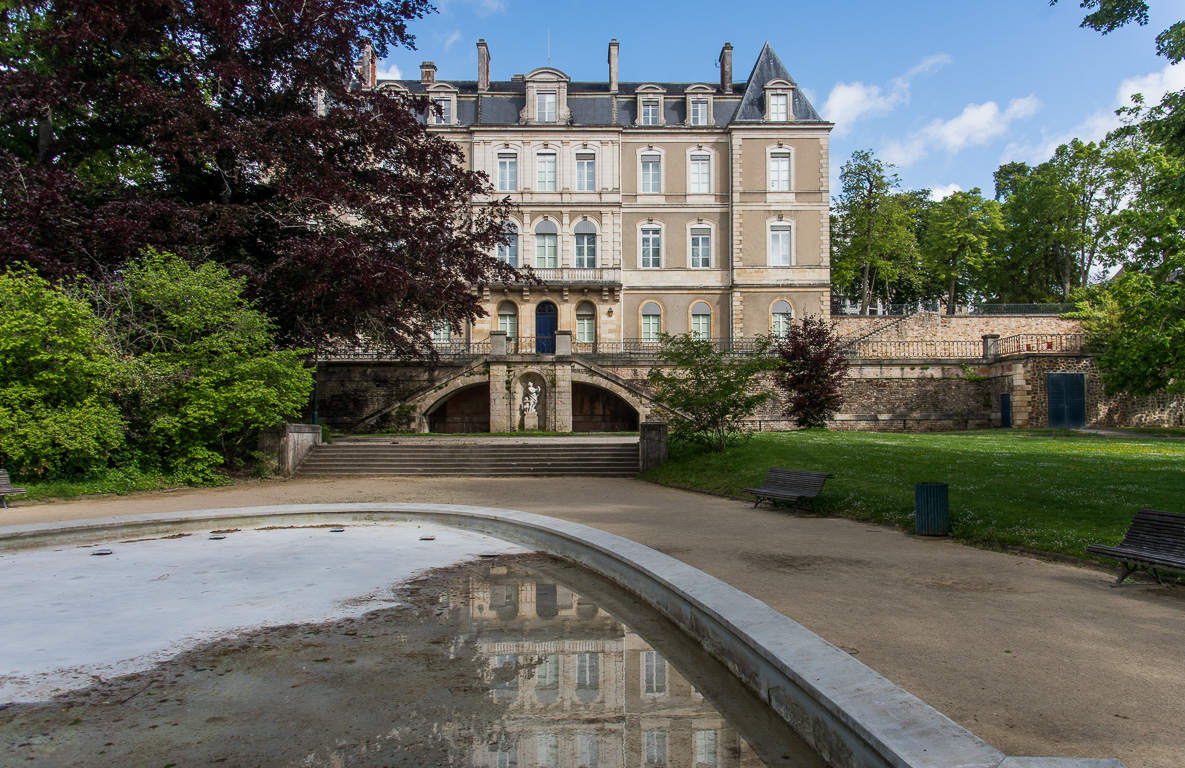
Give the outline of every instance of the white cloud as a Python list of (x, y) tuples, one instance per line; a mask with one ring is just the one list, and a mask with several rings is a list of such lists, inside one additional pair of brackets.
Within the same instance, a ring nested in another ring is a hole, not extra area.
[(911, 81), (915, 76), (931, 73), (952, 60), (944, 53), (927, 58), (901, 76), (892, 79), (885, 89), (878, 85), (870, 85), (860, 82), (836, 83), (822, 107), (822, 114), (828, 120), (837, 124), (832, 135), (843, 136), (860, 119), (888, 113), (897, 107), (909, 102)]
[(460, 41), (462, 36), (460, 30), (454, 30), (444, 41), (443, 45), (446, 51), (450, 50), (453, 45), (459, 41)]
[(398, 65), (393, 62), (385, 61), (380, 64), (377, 73), (377, 80), (399, 80), (404, 78)]
[(1142, 93), (1146, 106), (1157, 105), (1166, 93), (1185, 90), (1185, 65), (1173, 65), (1169, 64), (1159, 71), (1142, 76), (1125, 79), (1119, 85), (1111, 108), (1097, 111), (1069, 130), (1052, 135), (1045, 135), (1040, 142), (1026, 144), (1015, 142), (1008, 145), (1001, 157), (1001, 162), (1020, 160), (1031, 163), (1041, 163), (1050, 158), (1058, 146), (1077, 138), (1087, 142), (1101, 140), (1111, 131), (1119, 127), (1121, 122), (1114, 110), (1131, 105), (1131, 96)]
[(983, 146), (1007, 133), (1014, 121), (1026, 119), (1036, 113), (1042, 105), (1035, 95), (1014, 99), (1003, 109), (994, 101), (967, 105), (960, 114), (948, 120), (937, 119), (930, 122), (907, 141), (889, 141), (881, 153), (885, 160), (901, 167), (907, 166), (926, 156), (932, 148), (941, 148), (952, 154), (971, 146)]
[(935, 185), (931, 187), (930, 199), (934, 201), (939, 201), (949, 196), (953, 193), (963, 191), (960, 185), (955, 183), (944, 185)]

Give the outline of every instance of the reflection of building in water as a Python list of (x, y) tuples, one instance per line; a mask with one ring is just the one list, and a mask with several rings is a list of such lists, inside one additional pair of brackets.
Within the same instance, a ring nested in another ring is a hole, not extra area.
[(506, 714), (490, 734), (472, 734), (471, 767), (476, 768), (709, 768), (750, 768), (764, 765), (748, 746), (688, 682), (661, 655), (613, 617), (571, 591), (527, 570), (493, 567), (487, 581), (473, 578), (449, 591), (450, 611), (465, 611), (461, 641), (474, 641), (479, 657), (485, 657), (493, 698), (506, 706)]

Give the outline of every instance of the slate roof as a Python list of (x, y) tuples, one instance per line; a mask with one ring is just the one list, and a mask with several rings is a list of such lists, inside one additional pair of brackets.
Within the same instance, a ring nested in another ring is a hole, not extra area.
[[(686, 118), (686, 89), (700, 83), (669, 83), (621, 82), (617, 96), (609, 93), (609, 82), (568, 82), (567, 87), (569, 108), (574, 125), (607, 125), (634, 126), (637, 118), (637, 92), (642, 85), (657, 85), (664, 89), (664, 118), (668, 126), (684, 126)], [(782, 79), (797, 85), (768, 42), (763, 47), (746, 83), (733, 83), (728, 93), (722, 93), (718, 85), (713, 87), (713, 124), (718, 127), (734, 123), (764, 122), (764, 85), (771, 80)], [(491, 81), (487, 92), (478, 93), (476, 80), (466, 81), (439, 81), (457, 90), (457, 118), (460, 125), (519, 125), (519, 114), (525, 106), (526, 84), (523, 80)], [(824, 122), (799, 87), (793, 90), (792, 111), (796, 122)], [(413, 94), (428, 94), (425, 84), (418, 80), (383, 80), (378, 85), (395, 83)]]

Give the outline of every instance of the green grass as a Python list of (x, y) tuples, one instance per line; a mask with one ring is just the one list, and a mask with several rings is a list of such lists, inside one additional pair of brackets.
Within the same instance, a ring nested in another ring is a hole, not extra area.
[(1124, 431), (1159, 437), (1170, 437), (1185, 438), (1185, 427), (1136, 427), (1132, 428), (1124, 427)]
[[(419, 437), (454, 437), (463, 438), (486, 437), (559, 437), (563, 438), (609, 436), (639, 436), (639, 431), (596, 432), (584, 433), (541, 431), (524, 431), (511, 432), (475, 433), (440, 433), (390, 432), (356, 433), (358, 437), (379, 436), (406, 437), (410, 438)], [(344, 433), (339, 433), (334, 436), (338, 438), (352, 436)]]
[(647, 473), (646, 479), (714, 493), (743, 496), (743, 488), (758, 486), (769, 468), (776, 467), (834, 473), (817, 502), (821, 513), (842, 515), (913, 530), (914, 482), (948, 482), (953, 537), (966, 542), (990, 546), (1013, 546), (1082, 557), (1088, 543), (1118, 543), (1136, 511), (1144, 507), (1185, 513), (1185, 443), (1133, 438), (1100, 438), (1062, 430), (1003, 430), (932, 434), (897, 434), (809, 431), (758, 434), (723, 454), (709, 454), (673, 445), (671, 461)]
[[(37, 500), (55, 498), (72, 498), (77, 496), (111, 494), (122, 495), (138, 491), (161, 490), (185, 485), (185, 483), (169, 476), (114, 469), (94, 477), (83, 480), (62, 480), (40, 481), (24, 478), (13, 478), (12, 485), (26, 489), (26, 494), (10, 497), (10, 503), (25, 500)], [(228, 476), (226, 483), (232, 482)]]

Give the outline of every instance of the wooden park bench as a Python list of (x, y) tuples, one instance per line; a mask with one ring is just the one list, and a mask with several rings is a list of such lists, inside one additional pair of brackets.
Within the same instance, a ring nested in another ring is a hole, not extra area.
[(1120, 561), (1123, 567), (1115, 585), (1120, 584), (1139, 568), (1150, 572), (1158, 583), (1162, 583), (1157, 568), (1185, 573), (1185, 514), (1144, 509), (1136, 513), (1121, 543), (1116, 546), (1091, 545), (1086, 548), (1087, 552)]
[(761, 486), (757, 488), (746, 488), (745, 491), (756, 495), (755, 508), (764, 500), (768, 500), (775, 505), (779, 501), (792, 501), (794, 507), (798, 507), (800, 502), (807, 502), (814, 511), (814, 500), (822, 490), (826, 480), (835, 476), (833, 474), (772, 468), (768, 472)]
[(14, 488), (11, 484), (7, 470), (0, 469), (0, 507), (4, 508), (8, 508), (6, 497), (9, 495), (24, 494), (26, 491), (22, 488)]

